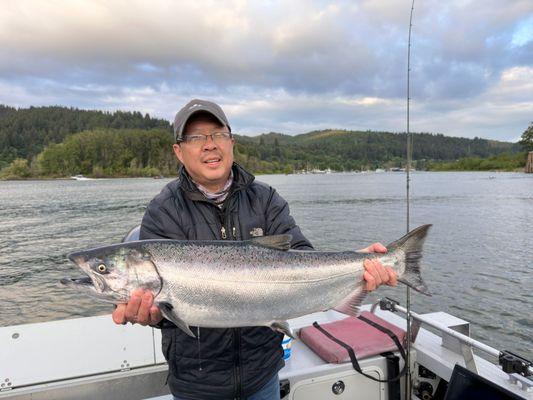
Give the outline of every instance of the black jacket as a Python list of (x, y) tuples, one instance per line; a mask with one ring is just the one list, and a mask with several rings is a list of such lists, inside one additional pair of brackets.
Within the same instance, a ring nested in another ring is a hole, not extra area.
[[(268, 185), (255, 181), (253, 176), (238, 165), (233, 164), (234, 181), (222, 210), (202, 195), (191, 180), (185, 169), (181, 168), (178, 179), (169, 183), (150, 203), (142, 220), (140, 239), (165, 238), (183, 240), (245, 240), (261, 234), (268, 235), (287, 233), (292, 235), (291, 247), (297, 249), (313, 249), (290, 215), (287, 203)], [(224, 329), (200, 328), (200, 343), (183, 332), (167, 320), (162, 325), (162, 347), (169, 366), (169, 386), (174, 395), (188, 399), (229, 399), (246, 397), (258, 391), (284, 365), (281, 344), (282, 336), (266, 327), (251, 327)], [(192, 331), (196, 334), (198, 329), (193, 326)]]

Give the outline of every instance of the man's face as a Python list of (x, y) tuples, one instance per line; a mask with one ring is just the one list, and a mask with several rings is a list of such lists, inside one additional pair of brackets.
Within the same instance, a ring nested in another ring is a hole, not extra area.
[[(233, 153), (234, 138), (214, 141), (212, 137), (208, 137), (204, 143), (195, 143), (184, 141), (178, 144), (174, 144), (173, 148), (176, 155), (194, 181), (211, 191), (215, 192), (222, 188), (228, 179), (234, 158)], [(216, 132), (230, 132), (227, 128), (220, 125), (212, 121), (204, 119), (197, 119), (188, 122), (184, 135), (210, 135)]]

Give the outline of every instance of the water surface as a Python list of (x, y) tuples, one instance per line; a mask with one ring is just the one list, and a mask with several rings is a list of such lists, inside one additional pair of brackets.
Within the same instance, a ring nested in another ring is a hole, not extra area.
[[(411, 227), (431, 223), (433, 227), (426, 242), (423, 275), (434, 297), (413, 294), (413, 310), (420, 313), (443, 310), (471, 322), (472, 335), (494, 347), (508, 349), (533, 359), (533, 244), (533, 174), (509, 173), (430, 173), (416, 172), (411, 175)], [(72, 251), (118, 242), (130, 228), (140, 223), (145, 207), (170, 179), (113, 179), (86, 181), (40, 181), (0, 182), (0, 326), (110, 313), (110, 306), (82, 296), (57, 284), (62, 277), (80, 275), (77, 269), (65, 256)], [(317, 249), (328, 250), (358, 249), (377, 241), (387, 244), (406, 232), (405, 175), (401, 173), (267, 175), (257, 178), (274, 186), (289, 203), (293, 217)], [(385, 295), (396, 298), (404, 304), (404, 287), (397, 289), (382, 289), (371, 295), (369, 301)]]

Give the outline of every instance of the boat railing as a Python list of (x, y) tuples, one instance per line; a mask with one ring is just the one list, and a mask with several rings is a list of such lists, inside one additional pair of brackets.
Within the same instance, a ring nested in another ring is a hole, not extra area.
[[(499, 364), (504, 372), (508, 374), (510, 383), (515, 384), (521, 384), (523, 391), (529, 391), (533, 390), (533, 381), (527, 377), (533, 376), (533, 367), (532, 363), (524, 358), (509, 351), (501, 351), (489, 346), (470, 337), (469, 332), (468, 323), (451, 327), (442, 324), (425, 315), (420, 315), (411, 311), (412, 327), (411, 341), (415, 342), (420, 326), (423, 324), (437, 330), (440, 334), (442, 338), (442, 346), (463, 355), (465, 364), (468, 369), (477, 374), (478, 370), (472, 350), (476, 349), (490, 356), (497, 358)], [(400, 313), (407, 317), (407, 309), (399, 305), (398, 301), (388, 298), (383, 298), (374, 303), (371, 308), (371, 312), (375, 312), (378, 306), (383, 310)]]

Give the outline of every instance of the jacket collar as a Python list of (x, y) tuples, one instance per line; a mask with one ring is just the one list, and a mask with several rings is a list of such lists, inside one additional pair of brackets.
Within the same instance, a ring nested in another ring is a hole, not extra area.
[[(247, 188), (255, 179), (254, 175), (247, 171), (241, 166), (234, 162), (232, 166), (233, 174), (233, 183), (230, 189), (230, 195), (235, 192)], [(179, 179), (181, 184), (181, 188), (190, 200), (207, 200), (203, 194), (198, 189), (190, 176), (182, 164), (179, 170)]]

